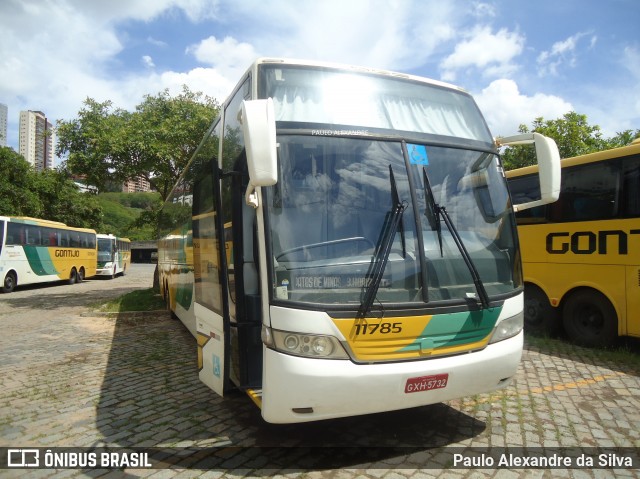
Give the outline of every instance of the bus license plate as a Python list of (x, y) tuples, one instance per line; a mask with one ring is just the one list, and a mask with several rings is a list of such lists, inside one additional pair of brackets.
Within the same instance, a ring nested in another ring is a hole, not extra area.
[(436, 389), (445, 388), (447, 385), (449, 375), (447, 373), (441, 374), (418, 377), (408, 379), (405, 386), (405, 393), (410, 393), (428, 391)]

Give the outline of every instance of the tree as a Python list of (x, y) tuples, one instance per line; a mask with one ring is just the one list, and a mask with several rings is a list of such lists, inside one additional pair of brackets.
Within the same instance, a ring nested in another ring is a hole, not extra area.
[(59, 122), (58, 131), (59, 141), (58, 154), (68, 154), (66, 167), (72, 174), (84, 176), (89, 183), (103, 190), (110, 180), (122, 181), (144, 176), (165, 200), (179, 175), (190, 159), (219, 110), (218, 102), (200, 93), (193, 93), (185, 85), (181, 94), (175, 97), (170, 96), (168, 89), (156, 95), (147, 95), (133, 113), (113, 108), (111, 102), (98, 103), (90, 99), (85, 100), (86, 107), (79, 112), (79, 119), (67, 122)]
[[(599, 125), (589, 125), (586, 115), (582, 115), (575, 112), (568, 112), (560, 118), (553, 120), (545, 120), (541, 117), (535, 118), (530, 129), (522, 123), (519, 128), (519, 133), (537, 132), (555, 140), (558, 147), (561, 158), (567, 158), (630, 144), (635, 135), (630, 130), (620, 133), (610, 139), (603, 138)], [(502, 154), (503, 164), (507, 170), (535, 164), (536, 159), (533, 147), (525, 146), (508, 147)], [(636, 130), (635, 136), (640, 135), (640, 130)]]
[(102, 217), (102, 210), (96, 199), (94, 194), (80, 192), (74, 182), (69, 179), (63, 171), (46, 170), (36, 174), (36, 189), (43, 205), (42, 213), (40, 217), (64, 223), (71, 226), (89, 228), (101, 230), (103, 226)]
[(122, 170), (127, 172), (129, 177), (142, 176), (148, 180), (154, 189), (160, 193), (162, 200), (166, 199), (181, 173), (196, 150), (204, 135), (218, 113), (219, 107), (215, 100), (200, 93), (193, 93), (184, 85), (182, 93), (175, 97), (171, 97), (167, 89), (155, 96), (147, 95), (131, 117), (128, 123), (128, 135), (123, 136), (124, 144), (120, 157)]
[(114, 146), (118, 139), (128, 115), (126, 111), (115, 109), (110, 101), (100, 103), (88, 97), (84, 102), (84, 107), (78, 112), (78, 118), (70, 121), (59, 120), (57, 124), (58, 142), (56, 148), (56, 154), (60, 157), (67, 156), (64, 168), (72, 174), (81, 177), (89, 184), (103, 190), (109, 181), (123, 181), (122, 175), (119, 171), (114, 156)]
[(23, 156), (15, 152), (12, 148), (6, 147), (0, 147), (0, 215), (29, 216), (40, 216), (41, 214), (43, 205), (38, 195), (35, 191), (33, 170)]
[(618, 132), (615, 136), (607, 140), (608, 148), (614, 148), (628, 145), (632, 143), (636, 139), (640, 138), (640, 129), (638, 129), (634, 132), (633, 130), (626, 130), (622, 132)]
[(36, 172), (22, 156), (5, 147), (0, 149), (0, 214), (10, 216), (28, 216), (62, 222), (72, 226), (99, 229), (102, 225), (102, 212), (93, 195), (80, 192), (74, 183), (62, 171), (48, 170), (41, 172)]

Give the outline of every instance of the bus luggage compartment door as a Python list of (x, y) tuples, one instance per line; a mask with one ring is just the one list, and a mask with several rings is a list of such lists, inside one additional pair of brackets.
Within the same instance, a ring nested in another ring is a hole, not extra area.
[(198, 349), (199, 377), (201, 381), (221, 396), (223, 396), (225, 382), (225, 341), (222, 318), (204, 307), (195, 303)]

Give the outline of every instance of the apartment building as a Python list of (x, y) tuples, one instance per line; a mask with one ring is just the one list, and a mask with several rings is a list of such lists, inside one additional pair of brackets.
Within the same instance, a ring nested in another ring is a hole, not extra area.
[(7, 140), (8, 128), (8, 107), (6, 104), (0, 103), (0, 147), (4, 147), (8, 146)]
[(127, 193), (138, 192), (146, 192), (151, 191), (151, 189), (149, 181), (142, 177), (139, 177), (129, 180), (123, 184), (123, 188), (122, 191)]
[(54, 160), (55, 130), (52, 123), (50, 123), (43, 112), (27, 110), (20, 112), (19, 134), (19, 152), (37, 171), (41, 171), (45, 169), (50, 169), (54, 167)]

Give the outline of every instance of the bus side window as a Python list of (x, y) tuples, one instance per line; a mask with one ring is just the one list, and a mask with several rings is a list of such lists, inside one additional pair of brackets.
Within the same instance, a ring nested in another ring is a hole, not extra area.
[(573, 221), (592, 220), (609, 218), (616, 215), (617, 211), (618, 170), (617, 165), (612, 162), (603, 162), (582, 165), (566, 168), (562, 180), (561, 197), (563, 205), (563, 213), (565, 221)]
[(6, 244), (16, 245), (20, 245), (24, 244), (24, 226), (18, 223), (9, 222), (7, 225), (7, 237)]
[(27, 239), (27, 244), (36, 246), (34, 245), (40, 246), (41, 244), (40, 235), (40, 231), (36, 228), (35, 228), (30, 227), (26, 229)]
[[(541, 198), (539, 181), (536, 174), (527, 176), (517, 177), (509, 180), (509, 186), (514, 204), (519, 204), (537, 200)], [(544, 205), (516, 212), (516, 218), (518, 224), (542, 223), (546, 221), (547, 209), (547, 205)]]
[(631, 156), (623, 159), (623, 184), (621, 214), (624, 217), (637, 217), (640, 213), (640, 156)]

